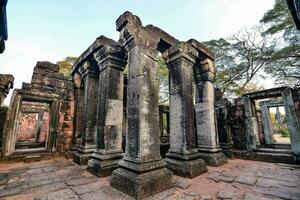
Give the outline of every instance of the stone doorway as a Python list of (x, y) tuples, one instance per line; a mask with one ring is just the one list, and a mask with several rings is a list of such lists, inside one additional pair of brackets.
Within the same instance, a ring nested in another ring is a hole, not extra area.
[(276, 107), (269, 107), (269, 112), (272, 132), (273, 134), (273, 144), (283, 144), (290, 145), (289, 130), (288, 130), (285, 111), (283, 106), (280, 106)]
[(49, 136), (50, 114), (50, 105), (47, 103), (33, 102), (23, 101), (21, 106), (21, 110), (18, 117), (17, 128), (17, 139), (15, 147), (16, 151), (28, 150), (33, 149), (37, 149), (46, 150), (47, 143)]

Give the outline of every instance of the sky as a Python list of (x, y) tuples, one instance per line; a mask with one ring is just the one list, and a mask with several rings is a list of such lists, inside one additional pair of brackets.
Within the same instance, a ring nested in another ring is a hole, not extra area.
[[(272, 8), (275, 0), (156, 0), (64, 0), (9, 0), (7, 7), (8, 29), (8, 39), (5, 52), (0, 55), (0, 73), (4, 74), (6, 73), (14, 75), (15, 79), (15, 88), (21, 88), (22, 82), (30, 82), (34, 66), (37, 61), (47, 61), (56, 62), (63, 59), (68, 56), (79, 56), (99, 35), (104, 35), (113, 39), (118, 40), (118, 33), (115, 26), (116, 19), (127, 10), (140, 17), (142, 21), (143, 25), (152, 24), (164, 30), (178, 39), (184, 41), (194, 38), (200, 41), (206, 41), (223, 37), (227, 37), (245, 27), (250, 27), (258, 23), (261, 18), (266, 11)], [(267, 82), (263, 83), (265, 88), (274, 86), (271, 79)], [(9, 101), (9, 96), (5, 101), (6, 105)]]

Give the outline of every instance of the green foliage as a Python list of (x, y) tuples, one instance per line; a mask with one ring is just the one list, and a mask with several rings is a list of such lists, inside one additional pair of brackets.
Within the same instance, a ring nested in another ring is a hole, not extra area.
[(61, 73), (66, 77), (69, 77), (72, 69), (73, 64), (74, 64), (77, 59), (76, 57), (66, 57), (66, 58), (62, 60), (57, 62), (57, 66), (58, 64), (60, 68), (59, 71)]
[(161, 56), (160, 59), (158, 61), (159, 68), (158, 69), (159, 87), (159, 103), (162, 104), (167, 104), (169, 100), (169, 71), (166, 64), (165, 63), (164, 59)]
[(265, 13), (264, 17), (259, 21), (268, 28), (262, 34), (264, 35), (271, 35), (273, 39), (272, 43), (277, 43), (271, 58), (272, 62), (269, 63), (265, 69), (266, 72), (272, 75), (277, 78), (277, 83), (279, 84), (293, 86), (300, 86), (300, 43), (299, 30), (297, 30), (290, 12), (287, 5), (286, 0), (276, 0), (274, 5), (272, 9)]
[(284, 127), (279, 127), (279, 131), (278, 131), (282, 136), (283, 137), (289, 137), (289, 132), (288, 128), (283, 126)]
[(229, 97), (236, 96), (240, 96), (245, 93), (253, 91), (253, 89), (263, 89), (253, 83), (255, 78), (259, 77), (258, 72), (268, 63), (273, 50), (273, 46), (267, 43), (267, 36), (261, 36), (262, 29), (259, 25), (250, 29), (244, 29), (229, 38), (209, 41), (203, 43), (207, 46), (215, 53), (216, 57), (215, 63), (217, 68), (217, 72), (216, 86), (221, 89), (222, 93)]

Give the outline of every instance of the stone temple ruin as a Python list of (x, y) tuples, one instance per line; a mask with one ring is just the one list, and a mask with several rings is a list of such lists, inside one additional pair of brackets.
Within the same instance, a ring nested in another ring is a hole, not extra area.
[[(300, 91), (287, 88), (280, 88), (246, 94), (242, 99), (237, 99), (234, 104), (223, 98), (214, 87), (216, 72), (213, 52), (193, 38), (183, 43), (157, 27), (151, 25), (143, 26), (139, 18), (128, 11), (116, 20), (116, 30), (121, 34), (118, 42), (103, 36), (98, 37), (92, 45), (80, 55), (71, 72), (72, 80), (59, 73), (59, 66), (48, 62), (38, 62), (34, 70), (31, 83), (23, 83), (22, 88), (13, 91), (9, 109), (1, 106), (0, 121), (1, 160), (17, 159), (36, 160), (58, 154), (71, 158), (79, 165), (88, 165), (87, 170), (98, 177), (111, 176), (111, 186), (137, 199), (143, 198), (171, 187), (173, 174), (190, 178), (195, 177), (207, 171), (207, 166), (219, 166), (227, 162), (227, 157), (234, 158), (257, 159), (269, 161), (279, 160), (290, 163), (299, 162), (300, 148), (300, 109), (299, 104)], [(276, 154), (277, 149), (272, 147), (272, 134), (270, 130), (267, 109), (273, 106), (284, 106), (287, 124), (291, 138), (291, 152), (286, 150), (284, 154)], [(164, 59), (169, 71), (169, 92), (170, 96), (169, 107), (158, 104), (158, 61), (160, 56)], [(0, 88), (1, 103), (13, 86), (13, 77), (9, 75), (1, 75)], [(163, 131), (162, 120), (164, 114), (167, 119), (167, 129)], [(257, 111), (255, 100), (266, 99), (268, 100), (258, 102), (262, 111)], [(263, 150), (271, 147), (276, 150), (264, 154)], [(281, 96), (279, 100), (268, 99)], [(128, 75), (123, 73), (128, 66)]]

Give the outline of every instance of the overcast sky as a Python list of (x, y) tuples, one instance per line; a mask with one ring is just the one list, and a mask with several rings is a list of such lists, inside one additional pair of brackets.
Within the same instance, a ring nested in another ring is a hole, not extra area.
[[(191, 38), (194, 38), (200, 41), (205, 41), (229, 36), (244, 27), (250, 27), (257, 23), (266, 11), (272, 8), (275, 0), (157, 0), (64, 0), (9, 0), (7, 6), (9, 39), (6, 43), (6, 49), (4, 53), (0, 55), (0, 73), (8, 73), (14, 75), (15, 79), (15, 88), (20, 88), (23, 82), (30, 82), (33, 69), (37, 61), (48, 61), (55, 62), (69, 56), (79, 56), (98, 36), (103, 35), (118, 40), (118, 33), (115, 29), (115, 20), (126, 10), (130, 11), (141, 18), (143, 25), (152, 24), (161, 28), (178, 39), (185, 41)], [(268, 87), (272, 83), (263, 86)], [(9, 102), (8, 98), (5, 103)]]

